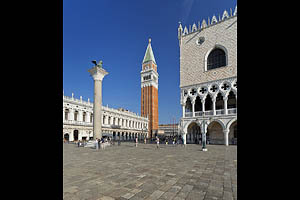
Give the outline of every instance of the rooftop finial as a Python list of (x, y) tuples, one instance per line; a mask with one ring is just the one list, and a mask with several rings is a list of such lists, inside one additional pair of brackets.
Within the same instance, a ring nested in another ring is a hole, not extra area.
[(151, 38), (149, 38), (149, 43), (151, 43)]

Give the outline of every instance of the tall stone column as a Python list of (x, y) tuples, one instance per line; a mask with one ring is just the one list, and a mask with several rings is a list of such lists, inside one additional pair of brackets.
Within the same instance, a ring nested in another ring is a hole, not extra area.
[(87, 71), (90, 73), (94, 80), (94, 97), (93, 116), (93, 137), (94, 139), (98, 138), (102, 138), (102, 81), (104, 77), (104, 76), (108, 74), (102, 67), (102, 61), (100, 61), (98, 65), (95, 66), (89, 70)]

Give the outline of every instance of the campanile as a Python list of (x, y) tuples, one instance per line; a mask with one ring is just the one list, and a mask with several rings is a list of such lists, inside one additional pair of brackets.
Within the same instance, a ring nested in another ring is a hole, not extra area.
[(151, 40), (149, 37), (149, 41), (144, 58), (142, 63), (141, 80), (141, 116), (146, 117), (148, 117), (149, 121), (148, 126), (148, 134), (147, 138), (153, 138), (157, 135), (158, 129), (158, 79), (157, 66), (152, 49), (151, 44)]

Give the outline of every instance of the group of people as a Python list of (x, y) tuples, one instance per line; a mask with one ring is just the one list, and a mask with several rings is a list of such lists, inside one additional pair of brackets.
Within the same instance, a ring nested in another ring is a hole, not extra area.
[(107, 138), (102, 137), (101, 139), (96, 138), (96, 147), (97, 151), (99, 149), (105, 149), (105, 147), (110, 145), (111, 143), (112, 145), (112, 141), (109, 137)]

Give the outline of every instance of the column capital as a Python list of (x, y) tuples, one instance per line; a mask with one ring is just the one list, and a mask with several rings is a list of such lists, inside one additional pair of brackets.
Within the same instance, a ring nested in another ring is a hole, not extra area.
[(101, 81), (103, 80), (104, 76), (108, 74), (108, 72), (102, 68), (95, 66), (94, 67), (88, 70), (88, 71), (95, 81)]
[(225, 134), (227, 134), (231, 131), (228, 129), (224, 129), (223, 132)]

